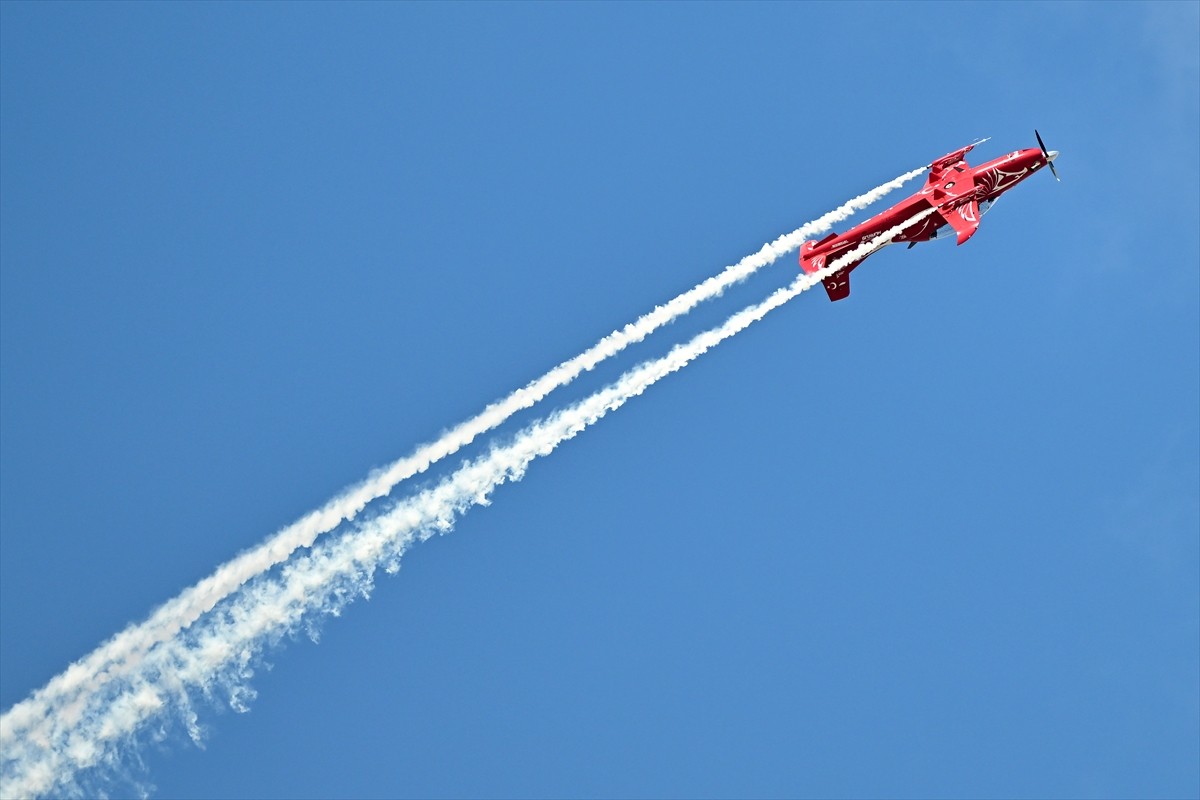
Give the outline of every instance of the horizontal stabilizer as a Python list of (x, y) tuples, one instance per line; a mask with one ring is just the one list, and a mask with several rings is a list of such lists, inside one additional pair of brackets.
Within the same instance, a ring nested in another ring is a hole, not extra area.
[(849, 280), (850, 276), (850, 269), (844, 269), (824, 279), (823, 282), (824, 287), (831, 301), (837, 301), (846, 298), (850, 292)]

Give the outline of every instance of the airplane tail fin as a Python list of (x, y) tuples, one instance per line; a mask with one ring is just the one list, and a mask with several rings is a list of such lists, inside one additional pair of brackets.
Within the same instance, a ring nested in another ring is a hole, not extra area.
[[(801, 268), (806, 274), (812, 274), (826, 267), (829, 259), (828, 253), (821, 250), (821, 246), (835, 238), (837, 234), (832, 234), (819, 241), (808, 241), (801, 246), (799, 259)], [(835, 274), (825, 277), (822, 282), (831, 301), (835, 301), (843, 299), (849, 295), (849, 274), (857, 262), (838, 270)]]
[(826, 255), (818, 248), (837, 237), (837, 233), (832, 233), (820, 240), (811, 240), (806, 242), (801, 246), (799, 259), (801, 268), (807, 275), (817, 271), (825, 266)]

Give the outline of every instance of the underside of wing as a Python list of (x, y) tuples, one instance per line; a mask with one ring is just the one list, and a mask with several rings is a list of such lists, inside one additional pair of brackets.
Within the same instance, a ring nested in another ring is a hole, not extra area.
[(960, 245), (967, 241), (978, 229), (980, 218), (980, 211), (978, 202), (972, 200), (967, 203), (951, 208), (940, 208), (938, 213), (954, 230), (957, 235), (957, 244)]

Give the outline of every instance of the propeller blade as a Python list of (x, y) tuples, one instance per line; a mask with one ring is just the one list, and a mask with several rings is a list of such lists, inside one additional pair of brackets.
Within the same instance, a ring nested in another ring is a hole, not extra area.
[[(1035, 135), (1048, 165), (1056, 181), (1061, 181), (1053, 164), (1053, 160), (1042, 139), (1039, 132), (1035, 128)], [(1054, 156), (1058, 156), (1056, 152)]]

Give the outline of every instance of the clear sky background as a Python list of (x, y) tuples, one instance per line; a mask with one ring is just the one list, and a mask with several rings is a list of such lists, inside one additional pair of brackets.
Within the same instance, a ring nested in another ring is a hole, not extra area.
[[(249, 714), (207, 708), (203, 751), (177, 733), (141, 752), (157, 797), (634, 796), (1175, 797), (1200, 795), (1200, 4), (472, 4), (458, 5), (0, 4), (0, 443), (0, 706), (7, 709), (116, 631), (346, 486), (695, 283), (860, 192), (985, 135), (973, 164), (1047, 140), (1063, 182), (1039, 174), (999, 200), (969, 243), (885, 249), (856, 271), (850, 299), (831, 305), (818, 287), (563, 446), (445, 536), (411, 551), (400, 572), (308, 639), (271, 651)], [(582, 395), (793, 278), (791, 257), (557, 395), (547, 408)]]

